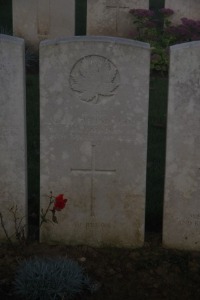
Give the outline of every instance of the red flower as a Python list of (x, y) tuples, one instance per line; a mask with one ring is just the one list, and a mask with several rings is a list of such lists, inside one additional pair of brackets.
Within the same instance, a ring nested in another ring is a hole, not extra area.
[(63, 194), (59, 194), (56, 198), (55, 196), (54, 208), (52, 209), (59, 211), (60, 211), (65, 207), (67, 200), (68, 199), (64, 199), (64, 195)]

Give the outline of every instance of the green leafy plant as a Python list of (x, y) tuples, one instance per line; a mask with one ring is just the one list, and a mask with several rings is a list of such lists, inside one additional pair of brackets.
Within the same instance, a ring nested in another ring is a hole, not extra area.
[(133, 22), (136, 26), (136, 30), (131, 34), (131, 38), (145, 42), (150, 43), (151, 47), (151, 70), (156, 71), (163, 73), (168, 72), (169, 58), (169, 46), (179, 43), (187, 42), (196, 40), (200, 40), (200, 21), (190, 20), (186, 18), (182, 18), (179, 25), (172, 25), (170, 18), (173, 14), (173, 10), (167, 8), (163, 8), (157, 11), (142, 9), (131, 9), (130, 13), (133, 17)]
[(174, 12), (170, 9), (160, 9), (158, 13), (151, 10), (143, 9), (131, 9), (130, 12), (133, 17), (133, 22), (136, 26), (136, 32), (132, 33), (132, 38), (142, 41), (150, 43), (151, 47), (151, 53), (152, 57), (151, 62), (151, 70), (157, 71), (166, 72), (168, 68), (169, 59), (168, 58), (168, 46), (174, 41), (174, 37), (167, 33), (166, 29), (171, 25), (169, 18)]
[(53, 259), (51, 258), (39, 258), (35, 257), (35, 258), (28, 260), (24, 261), (18, 268), (16, 274), (14, 284), (16, 294), (26, 299), (33, 300), (42, 300), (73, 299), (76, 295), (84, 292), (88, 292), (93, 293), (96, 289), (97, 285), (86, 275), (85, 275), (82, 267), (76, 262), (68, 259), (60, 258)]

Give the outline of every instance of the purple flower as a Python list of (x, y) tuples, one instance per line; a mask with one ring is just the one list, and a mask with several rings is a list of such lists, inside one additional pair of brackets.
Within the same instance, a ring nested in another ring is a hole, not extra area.
[(141, 18), (147, 18), (152, 17), (154, 16), (154, 12), (152, 10), (144, 9), (132, 9), (128, 12), (130, 13), (136, 17)]
[[(182, 42), (191, 41), (193, 35), (193, 38), (194, 36), (196, 41), (197, 37), (197, 33), (192, 31), (191, 30), (188, 26), (181, 24), (176, 26), (171, 26), (168, 28), (167, 28), (165, 32), (169, 34), (175, 38), (177, 42)], [(198, 35), (200, 38), (200, 33)]]
[(194, 35), (196, 34), (192, 35), (191, 40), (191, 41), (195, 41), (200, 40), (200, 34), (198, 35)]
[(185, 18), (181, 18), (181, 21), (183, 25), (191, 27), (196, 26), (196, 21), (189, 19)]
[(181, 20), (182, 24), (188, 28), (191, 32), (191, 33), (198, 32), (196, 33), (200, 34), (200, 22), (199, 20), (197, 21), (185, 18), (182, 18)]
[(168, 17), (173, 14), (174, 14), (174, 11), (171, 9), (167, 8), (163, 8), (158, 11), (162, 14), (163, 14), (164, 17)]

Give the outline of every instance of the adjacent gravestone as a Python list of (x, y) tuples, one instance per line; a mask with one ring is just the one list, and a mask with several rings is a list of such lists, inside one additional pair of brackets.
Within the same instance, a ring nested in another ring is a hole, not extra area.
[(185, 17), (186, 18), (196, 20), (200, 20), (200, 1), (198, 0), (186, 0), (188, 1), (182, 0), (175, 0), (177, 1), (171, 0), (165, 0), (165, 7), (168, 8), (172, 9), (174, 11), (174, 15), (171, 16), (170, 19), (174, 24), (178, 24), (181, 23), (181, 18)]
[(13, 0), (13, 31), (16, 36), (23, 37), (29, 45), (37, 49), (40, 41), (46, 39), (62, 37), (74, 35), (75, 31), (75, 1), (73, 0), (33, 0)]
[(164, 245), (171, 248), (176, 248), (190, 250), (200, 250), (200, 169), (200, 153), (199, 149), (200, 145), (200, 42), (192, 42), (171, 47), (170, 54), (169, 94), (167, 140), (166, 174), (165, 183), (165, 192), (163, 240)]
[[(41, 85), (41, 206), (44, 212), (48, 205), (48, 192), (53, 190), (54, 196), (63, 192), (68, 199), (66, 207), (62, 211), (57, 212), (58, 224), (54, 226), (50, 224), (43, 224), (41, 230), (41, 241), (51, 243), (84, 244), (96, 246), (138, 247), (143, 245), (144, 232), (145, 189), (146, 167), (148, 107), (150, 50), (148, 44), (119, 38), (102, 37), (74, 37), (59, 42), (47, 41), (41, 43), (40, 55)], [(52, 218), (50, 212), (47, 218)]]
[(149, 9), (149, 0), (88, 0), (87, 5), (87, 35), (99, 35), (125, 37), (130, 37), (131, 32), (134, 30), (133, 18), (129, 12), (129, 10), (134, 8), (145, 9)]
[[(26, 191), (26, 156), (25, 133), (25, 84), (24, 41), (21, 39), (3, 35), (0, 35), (0, 103), (1, 107), (0, 114), (0, 198), (1, 208), (0, 206), (1, 219), (9, 236), (15, 237), (15, 221), (13, 213), (15, 212), (15, 217), (20, 218), (16, 221), (18, 225), (22, 221), (20, 229), (24, 225), (26, 217), (27, 198)], [(1, 222), (0, 233), (0, 240), (6, 239)]]

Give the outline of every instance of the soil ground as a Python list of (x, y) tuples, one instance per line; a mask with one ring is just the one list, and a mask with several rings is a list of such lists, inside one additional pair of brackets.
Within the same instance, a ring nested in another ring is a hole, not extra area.
[(60, 245), (54, 246), (35, 243), (31, 243), (23, 246), (12, 248), (4, 244), (0, 244), (0, 299), (4, 300), (11, 299), (18, 299), (14, 293), (12, 284), (16, 268), (20, 262), (33, 256), (58, 257), (64, 257), (71, 258), (79, 262), (83, 266), (90, 277), (98, 282), (100, 287), (97, 292), (91, 295), (80, 295), (76, 300), (143, 300), (147, 299), (162, 300), (166, 299), (169, 300), (188, 300), (192, 299), (195, 300), (200, 299), (200, 252), (194, 252), (170, 250), (162, 248), (160, 238), (155, 234), (149, 234), (143, 248), (131, 250), (129, 249), (98, 249), (84, 246), (72, 247)]

